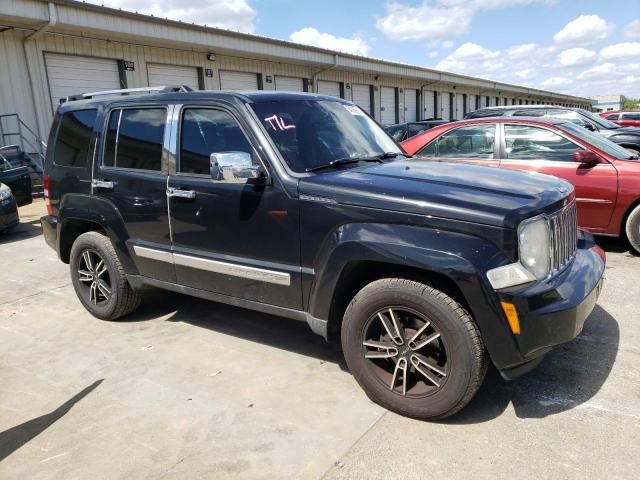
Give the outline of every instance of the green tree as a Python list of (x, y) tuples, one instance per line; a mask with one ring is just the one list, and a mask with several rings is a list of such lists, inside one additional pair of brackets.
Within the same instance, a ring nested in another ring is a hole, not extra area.
[(640, 100), (636, 99), (625, 99), (623, 106), (623, 109), (626, 110), (637, 109), (639, 106)]

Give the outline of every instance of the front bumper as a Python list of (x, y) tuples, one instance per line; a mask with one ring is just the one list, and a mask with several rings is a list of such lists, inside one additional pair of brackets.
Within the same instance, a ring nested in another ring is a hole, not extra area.
[(0, 201), (0, 231), (3, 231), (13, 227), (19, 223), (19, 217), (17, 205), (15, 198), (11, 196), (7, 199)]
[(567, 269), (548, 281), (536, 283), (523, 288), (497, 292), (500, 301), (510, 302), (515, 305), (520, 321), (520, 334), (513, 336), (518, 354), (516, 360), (512, 364), (499, 366), (500, 373), (509, 380), (526, 373), (537, 365), (545, 354), (558, 345), (572, 340), (581, 333), (585, 321), (594, 309), (603, 285), (606, 259), (605, 254), (595, 243), (591, 234), (581, 231), (575, 258)]

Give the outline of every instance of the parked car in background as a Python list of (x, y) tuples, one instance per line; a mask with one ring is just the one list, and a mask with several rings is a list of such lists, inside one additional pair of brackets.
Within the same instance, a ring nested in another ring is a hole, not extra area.
[(32, 192), (31, 169), (25, 160), (24, 155), (19, 146), (15, 145), (11, 145), (0, 148), (0, 182), (8, 186), (11, 190), (19, 206), (26, 205), (32, 203)]
[(13, 229), (19, 222), (18, 206), (15, 198), (10, 188), (6, 184), (0, 183), (0, 233), (6, 233)]
[(609, 111), (600, 113), (598, 115), (621, 126), (626, 127), (640, 127), (640, 111)]
[(640, 155), (640, 128), (632, 127), (623, 127), (584, 109), (567, 107), (538, 105), (515, 105), (513, 106), (499, 106), (480, 109), (465, 115), (465, 119), (469, 119), (493, 117), (535, 117), (564, 119), (590, 130), (598, 133), (612, 141)]
[(506, 378), (514, 378), (534, 368), (549, 350), (578, 336), (600, 293), (606, 257), (588, 232), (577, 230), (574, 188), (566, 182), (552, 177), (473, 166), (414, 161), (359, 107), (338, 97), (271, 91), (249, 92), (166, 92), (147, 95), (114, 95), (67, 102), (57, 109), (47, 152), (44, 178), (48, 215), (41, 219), (45, 240), (70, 267), (71, 280), (79, 300), (97, 319), (114, 320), (137, 309), (143, 289), (152, 286), (307, 322), (315, 333), (341, 344), (349, 370), (373, 401), (401, 414), (421, 418), (444, 418), (462, 409), (478, 391), (490, 360)]
[(401, 142), (416, 135), (436, 126), (448, 123), (448, 121), (439, 119), (431, 119), (420, 121), (388, 125), (383, 127), (385, 131), (397, 141)]
[(597, 134), (566, 120), (517, 117), (508, 117), (476, 119), (452, 123), (435, 128), (402, 143), (406, 153), (449, 161), (480, 164), (489, 166), (543, 173), (562, 178), (572, 183), (576, 191), (579, 225), (596, 234), (620, 236), (625, 234), (633, 248), (640, 253), (640, 163), (638, 156)]

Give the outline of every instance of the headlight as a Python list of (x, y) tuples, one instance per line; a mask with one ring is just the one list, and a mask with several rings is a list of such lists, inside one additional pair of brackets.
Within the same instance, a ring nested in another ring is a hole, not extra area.
[(539, 280), (544, 279), (550, 273), (550, 233), (548, 220), (542, 216), (534, 219), (527, 220), (521, 223), (518, 228), (518, 238), (520, 263), (528, 270)]
[(8, 199), (12, 194), (11, 190), (7, 185), (1, 184), (0, 185), (0, 201), (2, 201)]
[(550, 233), (548, 220), (543, 217), (535, 217), (521, 223), (518, 228), (519, 261), (493, 269), (487, 272), (487, 276), (494, 289), (500, 289), (518, 285), (546, 278), (550, 271)]

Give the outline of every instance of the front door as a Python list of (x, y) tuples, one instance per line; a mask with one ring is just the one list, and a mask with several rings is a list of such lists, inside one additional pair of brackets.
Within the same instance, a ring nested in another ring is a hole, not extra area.
[(605, 161), (594, 166), (587, 166), (573, 161), (572, 154), (582, 147), (554, 131), (541, 127), (526, 125), (504, 125), (504, 153), (499, 166), (506, 168), (539, 172), (565, 179), (574, 185), (576, 194), (578, 211), (578, 225), (596, 233), (605, 230), (609, 224), (617, 196), (617, 171), (613, 165)]
[[(179, 112), (175, 171), (170, 175), (168, 190), (170, 198), (170, 221), (173, 243), (173, 258), (179, 284), (242, 299), (291, 308), (301, 308), (299, 217), (297, 200), (289, 197), (277, 180), (269, 175), (266, 160), (258, 153), (257, 142), (246, 134), (249, 130), (234, 112), (225, 107), (184, 105)], [(222, 164), (212, 175), (211, 162), (231, 156), (235, 159), (242, 158), (247, 160), (243, 167), (225, 169)]]
[(122, 230), (117, 235), (128, 235), (127, 245), (135, 254), (136, 264), (141, 275), (169, 282), (175, 282), (175, 272), (170, 260), (171, 239), (169, 233), (168, 210), (166, 194), (166, 186), (168, 171), (163, 155), (163, 146), (169, 134), (165, 127), (168, 107), (164, 105), (152, 105), (143, 107), (115, 107), (107, 112), (105, 130), (100, 159), (95, 166), (92, 188), (95, 195), (114, 205), (125, 223), (111, 222)]

